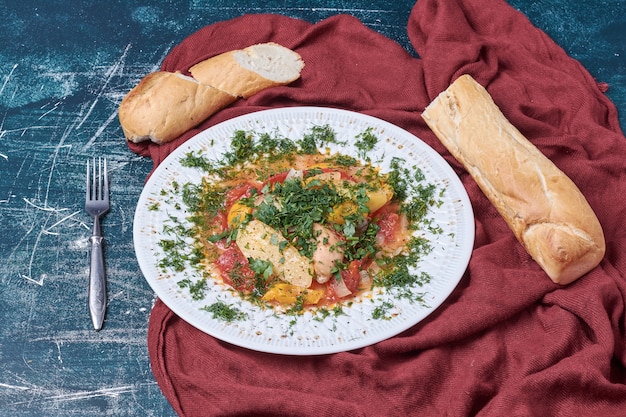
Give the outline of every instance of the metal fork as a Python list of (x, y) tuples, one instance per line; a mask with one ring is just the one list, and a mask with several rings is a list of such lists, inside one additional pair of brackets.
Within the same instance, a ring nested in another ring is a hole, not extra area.
[(107, 160), (99, 158), (97, 165), (95, 157), (91, 165), (89, 161), (87, 162), (86, 199), (85, 208), (87, 213), (93, 218), (93, 225), (92, 234), (89, 240), (91, 244), (90, 270), (89, 287), (89, 308), (93, 325), (96, 330), (100, 330), (102, 327), (106, 309), (106, 279), (104, 267), (103, 248), (103, 239), (100, 224), (100, 217), (104, 215), (109, 209), (109, 185), (107, 169)]

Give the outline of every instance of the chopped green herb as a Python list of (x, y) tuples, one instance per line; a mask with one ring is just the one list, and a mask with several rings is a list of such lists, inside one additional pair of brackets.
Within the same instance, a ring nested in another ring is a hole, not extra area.
[(266, 282), (273, 274), (273, 266), (271, 262), (264, 260), (250, 258), (249, 261), (250, 268), (257, 274), (262, 276)]
[(300, 148), (302, 153), (311, 155), (319, 153), (319, 149), (324, 147), (326, 145), (333, 143), (343, 143), (338, 141), (337, 141), (334, 130), (328, 125), (322, 126), (315, 126), (311, 128), (310, 132), (304, 135), (302, 139), (296, 141)]
[(229, 165), (235, 165), (243, 162), (249, 159), (254, 153), (254, 149), (252, 135), (244, 131), (240, 130), (235, 132), (231, 144), (231, 151), (226, 153), (225, 157)]
[(392, 317), (389, 313), (390, 310), (394, 308), (394, 306), (391, 302), (387, 301), (384, 301), (381, 305), (376, 307), (373, 311), (372, 314), (372, 318), (375, 319), (391, 320), (393, 318)]
[(210, 305), (202, 307), (201, 309), (213, 314), (213, 318), (224, 321), (228, 322), (239, 321), (246, 319), (247, 315), (240, 310), (221, 301), (219, 301)]
[[(411, 230), (424, 230), (434, 234), (442, 233), (443, 229), (428, 217), (431, 208), (440, 206), (444, 190), (426, 182), (425, 174), (416, 166), (407, 167), (403, 158), (391, 158), (389, 174), (380, 174), (368, 158), (368, 153), (375, 149), (378, 139), (370, 127), (356, 136), (354, 144), (365, 164), (350, 156), (338, 154), (325, 156), (320, 150), (331, 144), (343, 144), (328, 125), (313, 127), (298, 140), (287, 139), (276, 132), (258, 134), (251, 131), (235, 131), (231, 139), (230, 148), (220, 160), (210, 160), (201, 151), (192, 151), (181, 159), (181, 165), (201, 170), (206, 173), (200, 184), (172, 182), (171, 188), (161, 194), (179, 197), (171, 199), (175, 207), (185, 211), (190, 227), (170, 215), (169, 223), (163, 225), (164, 239), (159, 243), (165, 255), (158, 265), (164, 270), (183, 271), (189, 266), (197, 268), (204, 275), (198, 280), (183, 279), (177, 284), (182, 288), (187, 288), (194, 299), (202, 299), (207, 288), (208, 275), (203, 266), (215, 261), (220, 253), (216, 246), (227, 247), (235, 242), (239, 228), (254, 218), (281, 232), (269, 237), (270, 243), (279, 246), (281, 253), (289, 245), (296, 247), (302, 256), (312, 259), (319, 243), (314, 232), (316, 224), (329, 226), (341, 236), (341, 241), (328, 250), (332, 253), (341, 249), (343, 259), (334, 263), (330, 272), (338, 281), (353, 261), (375, 261), (379, 267), (372, 273), (372, 285), (384, 288), (397, 297), (423, 303), (423, 294), (415, 294), (414, 289), (429, 282), (430, 276), (418, 269), (419, 261), (433, 249), (428, 239), (412, 237), (407, 244), (392, 256), (380, 251), (378, 218), (370, 212), (370, 198), (384, 187), (391, 187), (393, 194), (392, 203), (400, 207), (398, 214), (406, 215)], [(235, 289), (243, 288), (241, 296), (261, 306), (263, 297), (277, 279), (276, 272), (277, 266), (266, 260), (249, 258), (246, 262), (235, 263), (225, 278)], [(228, 321), (241, 319), (240, 312), (221, 302), (202, 308)], [(308, 155), (323, 163), (310, 169), (285, 175), (291, 163)], [(345, 314), (343, 309), (348, 303), (335, 303), (330, 311), (326, 306), (316, 309), (316, 319), (323, 320), (330, 315)], [(288, 306), (286, 314), (297, 315), (305, 311), (306, 290), (297, 295), (296, 302)], [(374, 311), (374, 318), (389, 319), (393, 303), (385, 302)], [(328, 165), (341, 168), (341, 180), (337, 177), (332, 181), (323, 176)], [(232, 184), (240, 185), (242, 176), (251, 179), (255, 186), (239, 192)], [(251, 210), (237, 211), (233, 223), (228, 212), (233, 201)], [(358, 181), (346, 178), (346, 172), (358, 177)], [(160, 206), (155, 202), (150, 209), (159, 210)], [(340, 215), (341, 221), (331, 220)], [(327, 237), (322, 244), (328, 245)]]
[(368, 160), (368, 152), (372, 151), (378, 142), (378, 138), (373, 134), (371, 126), (364, 131), (358, 134), (356, 137), (355, 147), (359, 150), (359, 155), (363, 160)]
[(204, 292), (207, 287), (207, 283), (205, 278), (202, 278), (195, 282), (194, 282), (189, 279), (185, 279), (178, 281), (178, 286), (181, 288), (188, 288), (190, 294), (194, 300), (200, 300), (204, 298)]
[(203, 170), (209, 172), (213, 170), (213, 165), (208, 158), (202, 155), (200, 151), (195, 152), (191, 151), (184, 156), (180, 161), (182, 167), (198, 168)]

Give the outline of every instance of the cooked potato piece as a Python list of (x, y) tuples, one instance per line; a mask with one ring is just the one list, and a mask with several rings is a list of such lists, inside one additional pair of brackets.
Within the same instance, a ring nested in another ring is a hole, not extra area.
[(252, 220), (237, 233), (236, 242), (238, 246), (246, 258), (253, 258), (270, 262), (279, 278), (301, 288), (306, 288), (311, 285), (313, 276), (312, 268), (309, 259), (299, 253), (297, 249), (287, 242), (281, 233), (268, 225), (257, 220)]
[(386, 204), (392, 199), (393, 195), (393, 190), (386, 184), (374, 190), (367, 191), (367, 195), (369, 200), (366, 204), (371, 213), (375, 212)]

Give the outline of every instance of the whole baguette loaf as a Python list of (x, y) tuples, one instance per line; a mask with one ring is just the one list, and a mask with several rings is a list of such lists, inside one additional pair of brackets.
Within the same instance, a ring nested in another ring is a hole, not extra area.
[(256, 44), (240, 50), (229, 51), (205, 60), (193, 66), (189, 70), (193, 77), (200, 82), (214, 87), (238, 97), (247, 98), (267, 88), (277, 86), (289, 84), (299, 78), (304, 65), (302, 58), (295, 52), (276, 43), (271, 42), (262, 44)]
[(567, 284), (577, 279), (598, 265), (605, 253), (605, 241), (601, 226), (595, 214), (585, 198), (570, 178), (560, 170), (528, 140), (507, 120), (486, 90), (469, 75), (463, 75), (438, 96), (423, 112), (422, 117), (447, 149), (462, 164), (510, 227), (516, 237), (530, 255), (556, 284)]
[(124, 98), (120, 104), (118, 112), (119, 119), (125, 136), (129, 141), (138, 142), (149, 140), (159, 144), (171, 141), (207, 118), (212, 114), (234, 102), (237, 97), (207, 85), (202, 84), (192, 78), (179, 73), (163, 72), (153, 72), (144, 77)]

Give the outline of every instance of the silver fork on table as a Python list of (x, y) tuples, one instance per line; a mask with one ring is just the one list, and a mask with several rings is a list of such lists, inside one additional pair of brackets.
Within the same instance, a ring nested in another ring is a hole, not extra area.
[(97, 330), (101, 330), (105, 314), (107, 298), (106, 295), (106, 277), (104, 268), (103, 247), (103, 239), (100, 224), (100, 217), (106, 213), (109, 209), (109, 185), (107, 169), (107, 161), (99, 158), (97, 165), (95, 157), (92, 163), (87, 162), (86, 198), (85, 207), (86, 211), (93, 219), (93, 225), (92, 234), (89, 239), (91, 246), (89, 287), (89, 309), (94, 328)]

